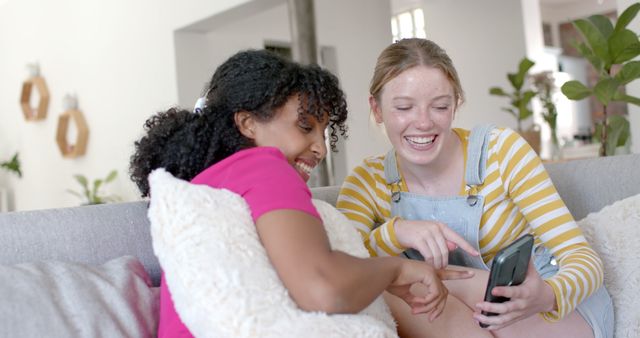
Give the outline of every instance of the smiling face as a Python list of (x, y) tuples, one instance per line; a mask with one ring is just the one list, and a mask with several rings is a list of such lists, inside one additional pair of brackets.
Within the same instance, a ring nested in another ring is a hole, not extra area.
[(385, 84), (378, 98), (371, 97), (370, 102), (376, 121), (384, 124), (387, 135), (395, 149), (400, 161), (408, 165), (428, 166), (443, 160), (443, 154), (455, 146), (455, 135), (451, 129), (456, 105), (454, 90), (449, 79), (440, 69), (426, 66), (416, 66), (406, 70)]
[(275, 116), (267, 121), (259, 121), (247, 112), (236, 113), (236, 122), (242, 134), (253, 140), (256, 146), (266, 146), (275, 147), (281, 150), (288, 161), (296, 170), (305, 182), (309, 179), (311, 172), (326, 155), (327, 151), (324, 134), (328, 121), (326, 117), (323, 122), (310, 115), (300, 115), (298, 111), (300, 103), (297, 94), (288, 99), (284, 105), (277, 110)]

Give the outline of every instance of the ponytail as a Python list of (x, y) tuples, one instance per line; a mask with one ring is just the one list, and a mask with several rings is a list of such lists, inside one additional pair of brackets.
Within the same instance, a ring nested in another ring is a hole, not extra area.
[(190, 180), (208, 166), (207, 159), (208, 145), (212, 134), (201, 115), (177, 108), (172, 108), (167, 111), (158, 113), (147, 120), (144, 126), (145, 136), (135, 142), (135, 150), (130, 161), (130, 177), (138, 187), (143, 197), (149, 195), (149, 186), (147, 178), (152, 171), (158, 168), (163, 168), (176, 177), (185, 180)]

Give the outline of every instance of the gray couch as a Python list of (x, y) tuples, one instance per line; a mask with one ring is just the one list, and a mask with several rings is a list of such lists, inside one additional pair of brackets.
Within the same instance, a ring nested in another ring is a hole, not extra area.
[[(151, 279), (150, 286), (159, 286), (160, 269), (152, 249), (146, 212), (147, 202), (124, 203), (59, 209), (17, 212), (0, 214), (0, 265), (25, 267), (20, 272), (33, 268), (23, 263), (47, 261), (75, 262), (98, 266), (112, 259), (124, 256), (134, 256), (141, 262)], [(559, 192), (577, 220), (614, 202), (640, 193), (640, 154), (629, 155), (546, 164), (547, 169)], [(24, 318), (24, 323), (13, 323), (11, 330), (22, 325), (35, 325), (42, 335), (59, 334), (78, 336), (113, 336), (107, 331), (113, 327), (102, 323), (103, 328), (72, 328), (67, 331), (49, 331), (45, 323), (29, 323), (30, 313), (15, 313), (21, 310), (20, 306), (9, 309), (0, 301), (0, 336), (38, 335), (38, 331), (11, 331), (1, 319), (4, 314), (14, 318)], [(313, 188), (314, 197), (335, 203), (338, 187)], [(124, 331), (112, 335), (124, 335), (143, 336), (153, 334), (144, 330)], [(56, 283), (56, 279), (52, 278), (44, 283)], [(157, 311), (157, 304), (150, 304), (154, 308), (148, 311)], [(39, 278), (48, 278), (39, 272)], [(64, 298), (54, 302), (65, 302)], [(0, 276), (0, 289), (3, 284)], [(113, 328), (122, 326), (116, 323)]]

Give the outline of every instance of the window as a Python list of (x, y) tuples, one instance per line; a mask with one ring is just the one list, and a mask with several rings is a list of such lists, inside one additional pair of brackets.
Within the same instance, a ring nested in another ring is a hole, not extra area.
[(415, 9), (400, 13), (391, 17), (391, 26), (393, 38), (393, 42), (405, 38), (410, 38), (414, 37), (421, 38), (425, 38), (426, 34), (424, 26), (424, 15), (422, 9)]

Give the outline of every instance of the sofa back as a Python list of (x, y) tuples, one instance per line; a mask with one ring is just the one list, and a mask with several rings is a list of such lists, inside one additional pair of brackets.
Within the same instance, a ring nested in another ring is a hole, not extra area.
[(614, 202), (640, 193), (640, 154), (614, 156), (547, 164), (545, 166), (555, 186), (575, 219), (579, 220), (585, 217), (590, 213), (599, 211), (604, 207)]
[(141, 261), (151, 276), (154, 284), (159, 284), (160, 268), (151, 246), (150, 229), (146, 214), (147, 202), (136, 202), (118, 203), (43, 210), (23, 211), (0, 214), (0, 264), (15, 264), (25, 262), (45, 260), (71, 261), (95, 265), (102, 264), (109, 260), (126, 255), (135, 256)]
[[(143, 264), (151, 276), (154, 285), (158, 286), (160, 277), (160, 267), (152, 249), (148, 220), (146, 216), (147, 202), (133, 202), (44, 210), (0, 213), (0, 264), (13, 264), (32, 261), (45, 260), (71, 261), (96, 265), (124, 255), (136, 256)], [(576, 219), (581, 219), (591, 212), (599, 211), (603, 207), (617, 201), (640, 193), (640, 154), (629, 155), (546, 164), (546, 167), (561, 196)], [(314, 198), (321, 199), (335, 205), (339, 186), (312, 188)]]

